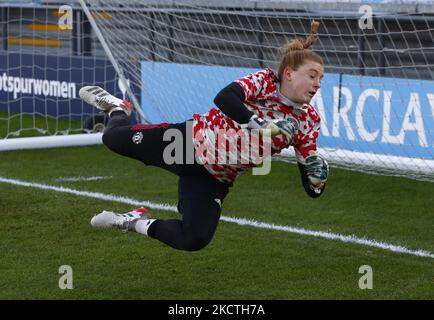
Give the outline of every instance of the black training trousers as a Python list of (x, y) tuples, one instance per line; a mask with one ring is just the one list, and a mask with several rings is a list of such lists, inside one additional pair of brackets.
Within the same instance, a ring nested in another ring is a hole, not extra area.
[[(145, 164), (163, 168), (179, 176), (178, 191), (179, 195), (178, 210), (182, 215), (182, 220), (175, 219), (167, 220), (156, 220), (149, 228), (148, 235), (176, 249), (192, 251), (199, 250), (206, 246), (213, 238), (220, 216), (222, 203), (229, 190), (229, 186), (217, 180), (201, 165), (196, 162), (194, 155), (194, 150), (191, 139), (191, 121), (175, 124), (169, 124), (165, 123), (156, 125), (130, 125), (130, 120), (123, 111), (114, 111), (111, 116), (103, 136), (103, 142), (110, 149), (118, 154), (138, 160)], [(182, 137), (182, 148), (173, 148), (175, 139)], [(166, 163), (175, 159), (179, 163)]]

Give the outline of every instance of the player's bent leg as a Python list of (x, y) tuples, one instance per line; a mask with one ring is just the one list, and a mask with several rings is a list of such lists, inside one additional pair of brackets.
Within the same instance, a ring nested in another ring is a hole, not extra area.
[(208, 172), (203, 172), (199, 175), (180, 175), (178, 190), (179, 196), (179, 200), (177, 209), (182, 216), (182, 220), (162, 221), (158, 220), (149, 228), (149, 235), (175, 248), (183, 250), (193, 251), (202, 249), (212, 240), (220, 218), (221, 210), (221, 205), (229, 190), (229, 186), (215, 179)]
[(221, 206), (213, 199), (200, 198), (202, 199), (180, 199), (180, 207), (183, 217), (184, 247), (189, 251), (194, 251), (199, 250), (207, 246), (213, 238), (218, 225), (221, 213)]
[(122, 214), (106, 211), (102, 212), (91, 219), (91, 225), (96, 228), (105, 229), (113, 228), (125, 231), (132, 231), (147, 235), (160, 241), (178, 250), (193, 251), (197, 251), (207, 246), (211, 241), (214, 235), (220, 216), (221, 209), (218, 203), (211, 199), (188, 199), (180, 202), (184, 220), (163, 220), (151, 219), (148, 209), (144, 208), (138, 208), (129, 212)]
[(181, 199), (179, 205), (182, 212), (183, 220), (156, 220), (149, 228), (148, 235), (178, 250), (193, 251), (197, 251), (202, 249), (210, 243), (215, 233), (221, 213), (221, 207), (213, 198), (197, 198), (195, 199)]
[(179, 181), (179, 198), (178, 209), (182, 215), (182, 220), (173, 219), (169, 220), (150, 219), (139, 212), (131, 212), (121, 215), (110, 212), (104, 212), (92, 219), (92, 225), (96, 227), (105, 228), (111, 227), (134, 231), (154, 238), (178, 250), (193, 251), (199, 250), (207, 246), (213, 238), (220, 218), (221, 210), (221, 205), (229, 190), (229, 186), (220, 182), (209, 175), (191, 176), (181, 175)]

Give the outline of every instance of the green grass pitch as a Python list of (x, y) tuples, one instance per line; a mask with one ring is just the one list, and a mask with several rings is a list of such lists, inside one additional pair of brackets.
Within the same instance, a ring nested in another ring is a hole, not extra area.
[[(102, 210), (127, 211), (135, 207), (127, 204), (0, 182), (0, 299), (434, 299), (434, 259), (389, 251), (368, 246), (273, 230), (268, 230), (221, 221), (212, 243), (200, 252), (181, 252), (141, 235), (113, 230), (94, 230), (89, 223), (91, 217)], [(367, 238), (418, 250), (434, 251), (434, 184), (402, 178), (371, 175), (332, 168), (326, 191), (320, 199), (311, 199), (304, 193), (296, 165), (273, 161), (271, 174), (263, 176), (254, 176), (248, 171), (238, 179), (224, 203), (223, 215), (269, 223)], [(177, 177), (158, 168), (146, 167), (136, 161), (113, 154), (102, 146), (6, 152), (0, 153), (0, 177), (91, 192), (97, 192), (157, 203), (177, 204)], [(59, 268), (67, 264), (73, 269), (73, 290), (59, 290)], [(358, 285), (361, 276), (358, 268), (367, 264), (373, 269), (373, 289), (361, 290)], [(72, 182), (58, 181), (58, 177), (105, 176), (111, 179)], [(153, 216), (159, 218), (178, 217), (176, 212), (153, 210)]]

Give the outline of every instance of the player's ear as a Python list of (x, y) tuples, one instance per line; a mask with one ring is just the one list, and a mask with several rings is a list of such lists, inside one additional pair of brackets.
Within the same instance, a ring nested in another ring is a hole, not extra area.
[(294, 70), (293, 70), (289, 67), (285, 67), (283, 71), (283, 76), (286, 80), (291, 81), (293, 77)]

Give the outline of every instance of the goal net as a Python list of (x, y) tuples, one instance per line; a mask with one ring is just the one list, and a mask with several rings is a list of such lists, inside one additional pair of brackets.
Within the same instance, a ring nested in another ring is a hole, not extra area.
[[(95, 81), (118, 94), (131, 95), (149, 123), (178, 122), (191, 118), (193, 113), (203, 113), (213, 107), (213, 99), (218, 91), (235, 79), (265, 67), (276, 68), (277, 49), (293, 37), (307, 37), (312, 19), (319, 20), (318, 42), (311, 48), (323, 57), (326, 70), (321, 89), (311, 102), (320, 114), (322, 123), (318, 145), (321, 153), (333, 164), (367, 172), (399, 175), (434, 181), (434, 10), (429, 2), (393, 1), (378, 4), (376, 0), (370, 5), (345, 1), (260, 1), (238, 0), (226, 1), (178, 0), (126, 0), (122, 1), (104, 0), (86, 1), (70, 1), (75, 11), (83, 13), (81, 26), (90, 26), (91, 47), (88, 59), (109, 61), (109, 65), (101, 69), (70, 65), (65, 70), (78, 70), (93, 77), (101, 76), (105, 70), (116, 73)], [(70, 113), (83, 117), (85, 106), (70, 107)], [(288, 150), (282, 159), (291, 161), (294, 155)], [(80, 84), (91, 82), (87, 79)]]
[(88, 132), (94, 132), (95, 120), (104, 121), (104, 116), (98, 114), (97, 110), (82, 103), (77, 95), (80, 87), (87, 84), (97, 84), (121, 94), (116, 82), (118, 78), (110, 62), (106, 59), (92, 54), (91, 28), (82, 11), (71, 6), (57, 5), (42, 5), (41, 1), (24, 3), (24, 1), (18, 3), (12, 2), (0, 2), (0, 151), (27, 148), (43, 148), (48, 147), (82, 145), (100, 143), (101, 135), (89, 135)]

